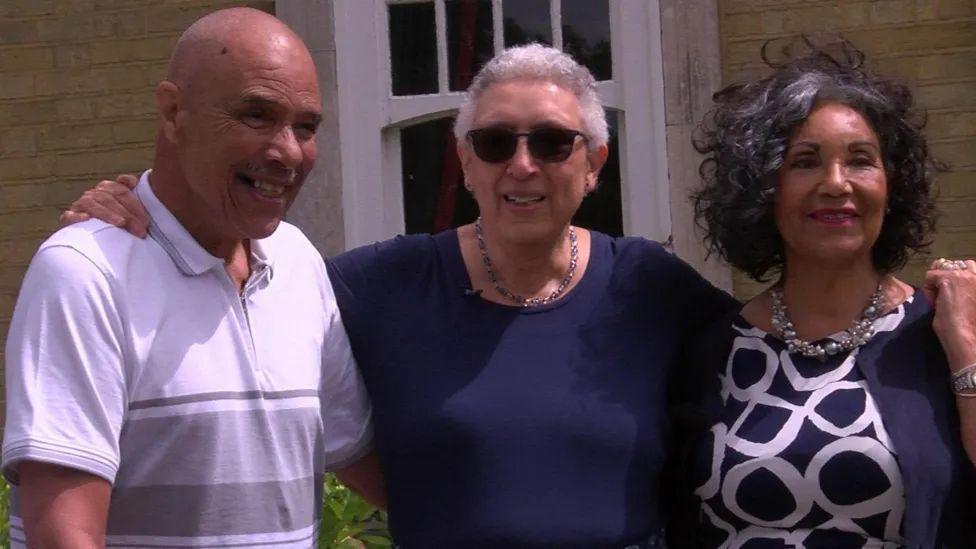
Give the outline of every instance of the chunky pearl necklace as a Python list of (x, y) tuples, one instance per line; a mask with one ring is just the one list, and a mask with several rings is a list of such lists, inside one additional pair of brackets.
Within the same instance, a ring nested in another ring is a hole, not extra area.
[(815, 344), (798, 338), (795, 328), (789, 318), (783, 298), (782, 290), (779, 286), (769, 290), (772, 301), (772, 325), (777, 330), (787, 346), (788, 353), (799, 353), (808, 358), (816, 358), (823, 361), (829, 356), (848, 351), (863, 345), (869, 341), (874, 334), (873, 321), (879, 316), (883, 309), (884, 296), (883, 283), (879, 282), (878, 288), (872, 295), (860, 318), (854, 321), (850, 327), (842, 332), (840, 336), (840, 341), (829, 341), (823, 344)]
[(492, 267), (492, 262), (488, 254), (480, 217), (474, 223), (478, 245), (487, 274), (489, 280), (499, 294), (522, 307), (534, 307), (546, 305), (556, 300), (562, 295), (573, 279), (578, 261), (578, 253), (577, 236), (573, 227), (569, 226), (570, 257), (569, 270), (563, 278), (557, 288), (544, 298), (535, 297), (527, 298), (513, 293), (499, 283), (498, 278)]

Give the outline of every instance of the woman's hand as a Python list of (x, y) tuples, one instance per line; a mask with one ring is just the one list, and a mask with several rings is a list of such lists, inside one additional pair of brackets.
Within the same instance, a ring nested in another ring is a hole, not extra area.
[(950, 261), (942, 259), (933, 262), (926, 274), (923, 290), (935, 307), (933, 327), (942, 344), (950, 365), (950, 369), (954, 372), (976, 362), (976, 264), (973, 260), (959, 261)]
[(149, 216), (140, 201), (132, 192), (139, 180), (135, 175), (121, 174), (115, 181), (103, 180), (94, 187), (86, 191), (62, 213), (59, 219), (61, 225), (64, 226), (94, 218), (127, 230), (132, 234), (141, 238), (146, 236), (149, 223)]

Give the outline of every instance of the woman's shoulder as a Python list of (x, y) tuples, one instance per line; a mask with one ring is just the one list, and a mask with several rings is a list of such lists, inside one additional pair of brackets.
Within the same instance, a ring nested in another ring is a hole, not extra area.
[(448, 231), (437, 235), (423, 234), (399, 235), (389, 239), (357, 247), (337, 255), (327, 260), (330, 264), (341, 270), (350, 269), (365, 269), (372, 270), (390, 268), (405, 265), (415, 265), (435, 256), (438, 246), (438, 240), (442, 240), (453, 231)]

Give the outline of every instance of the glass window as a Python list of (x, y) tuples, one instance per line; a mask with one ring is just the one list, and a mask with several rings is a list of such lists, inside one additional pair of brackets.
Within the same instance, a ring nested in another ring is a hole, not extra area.
[(597, 189), (584, 199), (573, 220), (575, 225), (599, 231), (614, 236), (623, 236), (620, 166), (619, 164), (618, 129), (617, 111), (606, 110), (610, 133), (608, 147), (609, 151), (608, 158), (599, 176)]
[(462, 91), (467, 89), (474, 75), (493, 55), (493, 41), (494, 37), (492, 17), (491, 0), (446, 0), (447, 45), (450, 71), (450, 91)]
[[(463, 175), (457, 158), (451, 118), (443, 118), (403, 128), (400, 134), (405, 228), (407, 233), (433, 233), (472, 222), (477, 216), (477, 206), (470, 194), (463, 186)], [(611, 132), (608, 159), (600, 175), (598, 189), (585, 198), (573, 221), (576, 225), (600, 231), (615, 236), (623, 235), (619, 157), (617, 142), (617, 117), (615, 111), (607, 111)]]
[(437, 75), (435, 13), (433, 3), (421, 3), (417, 4), (395, 4), (389, 6), (389, 29), (392, 81), (392, 91), (394, 95), (410, 95), (430, 93), (436, 93), (438, 89)]
[(552, 45), (552, 38), (549, 0), (504, 0), (502, 9), (505, 43), (506, 47), (534, 42)]
[(469, 192), (463, 186), (463, 176), (457, 156), (452, 128), (453, 118), (443, 118), (403, 128), (400, 133), (405, 230), (407, 234), (422, 233), (433, 233), (472, 222), (477, 217), (477, 207)]
[(611, 80), (612, 76), (609, 4), (608, 0), (562, 0), (561, 9), (563, 44), (564, 51), (570, 54), (579, 62), (588, 67), (597, 80)]

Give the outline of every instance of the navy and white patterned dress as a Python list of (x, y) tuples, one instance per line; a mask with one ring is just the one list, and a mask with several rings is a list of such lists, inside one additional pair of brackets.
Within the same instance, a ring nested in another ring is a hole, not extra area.
[[(735, 336), (725, 369), (721, 373), (723, 408), (719, 419), (696, 453), (696, 493), (701, 500), (701, 532), (709, 547), (899, 547), (903, 542), (901, 527), (906, 502), (897, 454), (858, 364), (859, 349), (837, 355), (824, 362), (786, 353), (784, 342), (738, 317), (732, 324)], [(898, 331), (912, 298), (874, 322), (876, 332)]]

